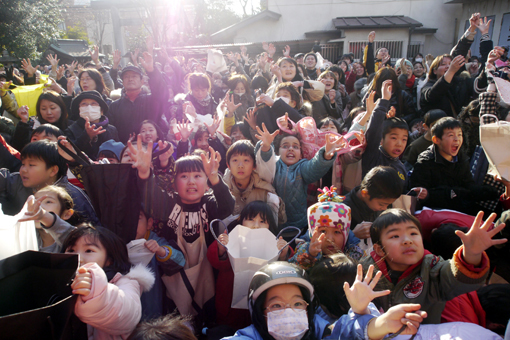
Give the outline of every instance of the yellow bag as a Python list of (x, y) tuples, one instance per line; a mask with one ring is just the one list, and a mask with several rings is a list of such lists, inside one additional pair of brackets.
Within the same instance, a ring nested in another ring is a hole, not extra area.
[(14, 89), (11, 90), (15, 96), (19, 107), (26, 105), (29, 107), (29, 116), (36, 116), (36, 106), (39, 96), (42, 94), (43, 90), (47, 85), (48, 79), (48, 75), (40, 75), (40, 84), (18, 86)]

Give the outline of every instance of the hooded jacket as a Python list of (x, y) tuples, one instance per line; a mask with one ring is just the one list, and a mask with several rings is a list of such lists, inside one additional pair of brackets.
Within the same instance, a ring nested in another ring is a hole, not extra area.
[(106, 275), (102, 268), (95, 263), (89, 263), (84, 266), (92, 275), (92, 285), (90, 292), (87, 296), (80, 295), (76, 301), (75, 310), (75, 314), (80, 320), (88, 325), (88, 336), (89, 340), (126, 339), (131, 333), (139, 322), (142, 315), (140, 297), (143, 291), (149, 291), (154, 283), (154, 274), (143, 265), (138, 265), (132, 268), (128, 274), (124, 275), (117, 273), (112, 280), (108, 283)]
[(370, 265), (374, 265), (376, 270), (380, 270), (383, 274), (373, 291), (390, 290), (391, 294), (374, 299), (375, 306), (382, 307), (385, 312), (391, 307), (401, 303), (416, 303), (421, 304), (421, 310), (426, 311), (428, 315), (423, 323), (434, 324), (440, 323), (441, 317), (446, 301), (450, 300), (457, 296), (477, 289), (483, 286), (489, 270), (489, 259), (484, 251), (481, 264), (479, 268), (466, 263), (461, 256), (463, 245), (456, 250), (452, 260), (445, 260), (426, 251), (422, 259), (402, 273), (397, 283), (393, 284), (389, 274), (391, 270), (387, 265), (386, 260), (377, 255), (374, 251), (360, 262), (367, 271)]

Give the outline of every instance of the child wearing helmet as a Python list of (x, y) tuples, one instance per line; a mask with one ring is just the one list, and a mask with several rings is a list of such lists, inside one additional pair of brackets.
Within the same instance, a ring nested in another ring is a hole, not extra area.
[(311, 238), (310, 242), (306, 242), (299, 245), (294, 256), (288, 261), (297, 264), (306, 269), (310, 268), (325, 255), (332, 255), (338, 253), (345, 253), (355, 260), (359, 260), (363, 255), (363, 251), (358, 245), (360, 241), (353, 233), (350, 229), (351, 219), (351, 210), (347, 205), (343, 203), (344, 197), (338, 195), (335, 187), (327, 188), (326, 186), (323, 190), (319, 189), (321, 193), (318, 197), (319, 202), (309, 207), (307, 212), (309, 231)]
[(254, 276), (250, 284), (248, 296), (248, 303), (253, 324), (236, 332), (235, 336), (223, 339), (291, 340), (312, 339), (365, 339), (365, 335), (372, 339), (382, 339), (386, 334), (396, 332), (403, 328), (402, 334), (414, 334), (426, 313), (417, 311), (420, 305), (401, 305), (393, 307), (385, 314), (376, 318), (369, 314), (367, 307), (371, 299), (388, 293), (387, 291), (381, 292), (373, 292), (372, 288), (377, 282), (380, 273), (372, 280), (373, 267), (362, 282), (360, 266), (357, 278), (352, 287), (347, 284), (345, 288), (348, 300), (352, 307), (348, 315), (343, 316), (332, 325), (314, 313), (318, 303), (314, 296), (314, 288), (307, 278), (305, 270), (294, 264), (277, 261), (262, 267)]

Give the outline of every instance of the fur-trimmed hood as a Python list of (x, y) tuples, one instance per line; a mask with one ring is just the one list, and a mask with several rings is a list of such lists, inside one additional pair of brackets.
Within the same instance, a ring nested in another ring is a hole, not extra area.
[(132, 267), (130, 272), (125, 275), (118, 273), (115, 276), (110, 282), (115, 284), (120, 278), (124, 277), (135, 280), (139, 283), (142, 292), (146, 292), (150, 290), (153, 286), (155, 282), (155, 274), (151, 269), (147, 267), (142, 264), (137, 265)]

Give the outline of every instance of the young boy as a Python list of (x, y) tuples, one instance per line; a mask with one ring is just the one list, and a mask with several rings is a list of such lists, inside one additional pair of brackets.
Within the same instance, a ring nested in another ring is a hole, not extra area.
[(398, 198), (399, 198), (403, 190), (403, 183), (395, 169), (388, 166), (377, 166), (368, 172), (363, 179), (361, 185), (353, 189), (346, 195), (344, 203), (351, 208), (351, 222), (350, 226), (354, 233), (354, 235), (360, 239), (366, 239), (370, 237), (370, 227), (373, 221)]
[(475, 185), (470, 169), (469, 159), (459, 152), (463, 142), (463, 135), (460, 122), (450, 117), (445, 117), (436, 122), (432, 129), (432, 145), (419, 156), (411, 177), (410, 183), (412, 187), (425, 187), (428, 191), (428, 195), (422, 202), (423, 206), (442, 209), (451, 209), (472, 215), (476, 211), (475, 202), (487, 200), (497, 200), (499, 196), (495, 187)]
[(441, 312), (444, 308), (445, 302), (459, 295), (475, 290), (483, 285), (489, 270), (489, 259), (484, 251), (493, 245), (505, 243), (507, 239), (493, 240), (491, 238), (504, 228), (503, 224), (490, 231), (489, 227), (496, 217), (493, 213), (482, 226), (483, 212), (480, 212), (468, 233), (457, 231), (456, 235), (461, 238), (463, 245), (457, 249), (452, 260), (445, 261), (425, 250), (423, 246), (420, 223), (416, 218), (405, 211), (400, 209), (389, 209), (381, 214), (372, 225), (370, 232), (372, 241), (374, 245), (374, 251), (362, 260), (363, 267), (366, 271), (370, 265), (374, 265), (382, 272), (382, 276), (374, 290), (391, 289), (390, 295), (378, 298), (374, 303), (386, 311), (390, 306), (400, 303), (419, 303), (428, 316), (425, 323), (440, 323)]
[(431, 130), (434, 124), (440, 119), (447, 116), (446, 115), (443, 110), (435, 109), (431, 110), (424, 115), (423, 127), (426, 132), (408, 146), (404, 154), (403, 158), (406, 163), (408, 168), (412, 168), (416, 162), (419, 155), (429, 147), (432, 143), (432, 132)]
[(278, 196), (273, 186), (269, 183), (261, 179), (256, 171), (254, 147), (249, 140), (241, 140), (236, 142), (228, 149), (226, 157), (228, 169), (223, 177), (223, 179), (234, 197), (236, 202), (232, 215), (238, 215), (246, 205), (253, 201), (259, 200), (268, 203), (271, 207), (275, 220), (279, 224), (283, 224), (286, 222), (285, 207), (283, 201)]
[(66, 174), (67, 170), (67, 166), (64, 159), (58, 153), (57, 144), (46, 140), (42, 140), (30, 143), (21, 151), (21, 158), (22, 164), (19, 173), (11, 173), (6, 169), (0, 169), (0, 201), (4, 213), (8, 215), (16, 215), (23, 207), (29, 196), (43, 187), (50, 185), (56, 185), (64, 188), (70, 195), (74, 203), (74, 210), (80, 214), (84, 219), (96, 225), (100, 224), (93, 207), (87, 195), (80, 189), (68, 182)]
[[(232, 213), (235, 202), (227, 187), (218, 174), (221, 155), (209, 146), (210, 157), (203, 154), (196, 156), (186, 156), (178, 159), (175, 165), (175, 177), (174, 184), (175, 192), (169, 193), (160, 189), (154, 176), (151, 171), (152, 149), (152, 143), (144, 150), (142, 146), (142, 140), (139, 134), (137, 141), (138, 149), (128, 142), (132, 157), (135, 161), (134, 167), (138, 170), (139, 184), (144, 206), (144, 211), (154, 219), (153, 231), (159, 236), (167, 240), (176, 242), (183, 253), (186, 260), (183, 275), (164, 276), (163, 280), (167, 288), (167, 294), (177, 306), (181, 314), (201, 315), (198, 319), (209, 316), (209, 308), (214, 308), (214, 278), (211, 266), (206, 257), (207, 247), (215, 240), (210, 230), (212, 221), (216, 219), (224, 219)], [(212, 194), (205, 194), (209, 187), (212, 188)], [(190, 291), (191, 286), (195, 293), (193, 298)], [(224, 230), (216, 230), (218, 235)]]

